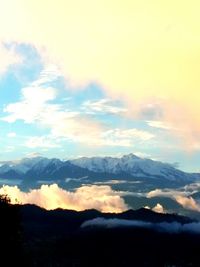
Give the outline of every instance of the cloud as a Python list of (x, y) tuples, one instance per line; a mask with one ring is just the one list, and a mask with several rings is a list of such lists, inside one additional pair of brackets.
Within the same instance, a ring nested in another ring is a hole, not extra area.
[(119, 102), (118, 104), (114, 102), (109, 99), (99, 99), (101, 100), (95, 101), (89, 100), (83, 103), (82, 109), (89, 113), (100, 113), (124, 115), (127, 111), (127, 109), (123, 107), (119, 107)]
[(77, 189), (73, 192), (65, 190), (61, 188), (56, 184), (52, 184), (50, 185), (43, 185), (38, 189), (33, 189), (28, 192), (24, 192), (20, 190), (17, 186), (8, 186), (6, 185), (0, 188), (0, 194), (7, 194), (11, 199), (11, 203), (16, 203), (16, 200), (18, 203), (27, 204), (25, 203), (35, 204), (49, 210), (58, 208), (78, 210), (77, 211), (88, 209), (95, 209), (99, 210), (103, 212), (122, 212), (128, 208), (123, 199), (119, 196), (117, 192), (113, 191), (110, 186), (98, 186), (94, 185), (88, 186), (83, 186)]
[(187, 209), (198, 211), (200, 212), (200, 205), (197, 203), (196, 202), (192, 197), (187, 197), (179, 195), (178, 195), (174, 197), (177, 202), (182, 206)]
[(61, 72), (57, 66), (53, 64), (47, 64), (44, 69), (41, 71), (39, 79), (31, 83), (33, 84), (30, 84), (34, 87), (43, 86), (47, 84), (55, 81), (61, 76)]
[(162, 205), (158, 203), (157, 203), (155, 207), (152, 208), (152, 210), (158, 213), (164, 213), (164, 209)]
[[(107, 185), (105, 184), (109, 185), (124, 184), (137, 184), (142, 182), (140, 181), (136, 181), (120, 180), (110, 180), (106, 181), (96, 182), (93, 184), (100, 185), (104, 184)], [(128, 195), (128, 192), (124, 192), (125, 195), (127, 193)]]
[(154, 211), (154, 212), (161, 213), (165, 213), (165, 211), (162, 205), (158, 203), (152, 208), (151, 208), (148, 206), (143, 207), (146, 209), (150, 209)]
[(146, 159), (144, 158), (149, 158), (153, 159), (151, 155), (147, 153), (139, 151), (134, 151), (134, 155), (135, 155), (141, 158)]
[(55, 146), (55, 138), (66, 138), (71, 141), (87, 143), (94, 145), (94, 144), (98, 145), (102, 128), (101, 124), (77, 112), (68, 110), (63, 105), (51, 102), (57, 98), (57, 88), (51, 87), (52, 82), (58, 79), (60, 73), (56, 67), (51, 65), (46, 67), (41, 73), (38, 79), (34, 81), (29, 85), (21, 90), (21, 99), (17, 102), (8, 104), (3, 111), (9, 114), (1, 118), (1, 119), (9, 123), (13, 123), (19, 120), (21, 120), (28, 124), (34, 123), (50, 129), (50, 137), (31, 137), (25, 142), (25, 146), (32, 148), (41, 147), (51, 147)]
[(106, 144), (108, 145), (112, 145), (130, 147), (134, 145), (134, 143), (144, 143), (142, 142), (148, 141), (154, 138), (156, 136), (155, 135), (147, 131), (140, 130), (135, 128), (126, 129), (122, 129), (116, 128), (104, 132), (103, 135)]
[(183, 208), (200, 212), (200, 205), (190, 196), (188, 196), (192, 193), (190, 192), (179, 190), (175, 190), (167, 189), (163, 190), (159, 189), (156, 189), (149, 192), (148, 192), (146, 196), (149, 198), (158, 197), (156, 196), (167, 197), (173, 199), (183, 207)]
[(124, 227), (141, 227), (150, 228), (152, 224), (148, 222), (139, 221), (135, 220), (134, 221), (122, 219), (118, 219), (116, 218), (112, 219), (98, 218), (94, 218), (96, 219), (89, 220), (85, 222), (80, 226), (83, 228), (92, 226), (101, 227), (109, 228)]
[(33, 149), (38, 148), (53, 148), (60, 147), (60, 145), (59, 145), (57, 140), (53, 139), (52, 141), (52, 138), (47, 136), (35, 136), (33, 137), (29, 137), (27, 141), (26, 141), (24, 145), (29, 148)]
[(168, 196), (168, 197), (172, 195), (173, 195), (174, 191), (165, 191), (160, 189), (156, 189), (154, 190), (153, 190), (147, 193), (147, 197), (151, 198), (159, 196)]
[(166, 123), (161, 121), (147, 121), (147, 124), (152, 127), (157, 128), (168, 130), (170, 130), (172, 127)]
[(173, 222), (167, 223), (169, 222), (155, 223), (147, 222), (143, 221), (131, 220), (120, 219), (116, 219), (94, 218), (96, 219), (89, 220), (85, 222), (81, 225), (82, 228), (89, 227), (113, 228), (125, 227), (138, 228), (145, 228), (154, 230), (159, 232), (176, 233), (191, 233), (200, 234), (200, 223), (198, 222), (189, 223), (183, 224), (177, 222)]
[(31, 158), (42, 157), (42, 154), (38, 152), (34, 152), (26, 154), (25, 158)]
[(136, 138), (140, 139), (144, 141), (149, 140), (153, 138), (154, 138), (154, 134), (150, 133), (147, 131), (139, 130), (135, 128), (129, 129), (121, 129), (118, 128), (105, 132), (105, 136), (107, 136), (111, 135), (117, 138), (125, 138), (127, 139), (132, 138)]
[(193, 183), (185, 185), (183, 189), (190, 194), (192, 194), (198, 192), (200, 189), (200, 182), (196, 182), (198, 183)]
[(60, 75), (60, 73), (57, 67), (53, 65), (46, 65), (39, 75), (39, 78), (29, 84), (28, 86), (21, 89), (21, 97), (20, 101), (13, 103), (9, 104), (4, 108), (4, 112), (11, 113), (3, 118), (3, 120), (11, 123), (17, 120), (22, 120), (26, 123), (31, 123), (38, 120), (41, 120), (43, 112), (47, 112), (48, 108), (50, 111), (53, 107), (55, 111), (58, 107), (55, 105), (51, 105), (47, 102), (54, 100), (57, 95), (57, 89), (50, 86), (50, 83), (56, 81)]
[(47, 104), (47, 102), (54, 99), (56, 95), (56, 92), (54, 88), (48, 87), (50, 88), (31, 87), (27, 87), (22, 89), (22, 97), (21, 101), (14, 103), (9, 104), (4, 108), (4, 112), (9, 113), (11, 113), (10, 114), (2, 118), (2, 120), (12, 123), (18, 120), (22, 120), (26, 123), (33, 123), (33, 122), (41, 120), (43, 116), (43, 112), (48, 112), (48, 108), (49, 109), (53, 108)]
[[(97, 82), (106, 90), (107, 94), (115, 98), (125, 99), (129, 106), (130, 114), (134, 116), (134, 111), (139, 112), (144, 103), (149, 104), (159, 100), (163, 110), (162, 121), (176, 127), (178, 131), (171, 131), (185, 141), (181, 144), (194, 149), (199, 149), (199, 145), (200, 127), (200, 117), (199, 104), (200, 98), (199, 87), (200, 83), (199, 72), (200, 53), (199, 48), (199, 11), (200, 3), (195, 0), (188, 1), (171, 0), (162, 4), (155, 0), (150, 1), (110, 1), (106, 4), (99, 0), (94, 2), (90, 0), (80, 1), (59, 0), (58, 2), (45, 0), (41, 2), (21, 0), (8, 0), (1, 3), (0, 14), (0, 40), (13, 42), (33, 44), (38, 49), (46, 61), (56, 62), (65, 75), (67, 82), (73, 86), (81, 88), (91, 82)], [(166, 31), (170, 21), (172, 27)]]
[(22, 57), (21, 57), (17, 54), (13, 48), (7, 49), (4, 45), (0, 43), (0, 57), (1, 61), (0, 68), (0, 75), (4, 74), (8, 69), (11, 66), (17, 64), (22, 63)]
[[(8, 114), (1, 118), (3, 120), (9, 123), (13, 123), (21, 119), (24, 123), (33, 124), (33, 123), (51, 130), (49, 136), (32, 136), (26, 141), (24, 145), (29, 148), (44, 147), (57, 147), (58, 145), (55, 139), (64, 139), (72, 142), (76, 142), (86, 144), (90, 146), (112, 146), (131, 147), (137, 142), (143, 142), (148, 141), (155, 137), (152, 133), (134, 128), (124, 129), (115, 128), (111, 130), (109, 126), (104, 125), (96, 119), (91, 117), (87, 113), (83, 113), (65, 108), (67, 106), (56, 102), (57, 98), (57, 88), (51, 86), (52, 82), (58, 79), (60, 73), (58, 69), (52, 65), (45, 67), (38, 79), (32, 82), (26, 87), (21, 89), (21, 99), (17, 102), (8, 104), (3, 111)], [(100, 100), (100, 102), (95, 104), (96, 108), (104, 109), (108, 112), (117, 113), (122, 112), (122, 108), (108, 105), (107, 100), (105, 101)]]
[(11, 132), (7, 134), (7, 137), (11, 138), (15, 138), (16, 137), (16, 133), (15, 132)]

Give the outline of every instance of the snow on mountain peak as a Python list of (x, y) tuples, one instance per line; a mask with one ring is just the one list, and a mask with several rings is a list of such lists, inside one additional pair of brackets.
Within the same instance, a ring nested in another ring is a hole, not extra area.
[[(87, 171), (91, 171), (94, 173), (100, 173), (103, 178), (105, 174), (113, 174), (119, 176), (119, 179), (125, 176), (131, 178), (149, 178), (151, 179), (164, 178), (170, 181), (180, 181), (187, 180), (191, 177), (194, 177), (194, 175), (186, 173), (175, 168), (169, 164), (145, 158), (141, 158), (133, 154), (129, 154), (121, 157), (122, 158), (116, 157), (84, 157), (72, 160), (64, 161), (55, 158), (51, 159), (41, 157), (25, 158), (21, 160), (15, 161), (1, 162), (0, 171), (1, 175), (8, 173), (13, 172), (13, 171), (20, 175), (22, 174), (29, 175), (31, 174), (31, 177), (36, 177), (40, 174), (41, 178), (48, 174), (56, 175), (57, 170), (60, 177), (61, 173), (66, 176), (68, 172), (73, 172), (71, 173), (80, 172), (82, 176), (83, 171), (87, 176)], [(77, 169), (77, 167), (84, 168), (81, 170)], [(79, 173), (75, 174), (79, 176)]]
[(169, 164), (151, 160), (152, 159), (144, 159), (137, 156), (131, 153), (132, 154), (125, 155), (120, 158), (108, 157), (93, 157), (89, 158), (85, 157), (69, 161), (73, 164), (80, 167), (85, 168), (91, 171), (97, 172), (108, 173), (118, 174), (125, 173), (130, 174), (135, 177), (164, 177), (168, 179), (173, 180), (181, 177), (185, 173), (176, 169)]

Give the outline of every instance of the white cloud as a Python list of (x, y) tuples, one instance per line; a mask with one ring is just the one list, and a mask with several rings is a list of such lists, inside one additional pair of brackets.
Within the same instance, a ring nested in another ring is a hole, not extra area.
[(10, 114), (2, 118), (2, 120), (12, 123), (18, 120), (22, 120), (26, 123), (32, 123), (41, 120), (44, 112), (48, 112), (48, 110), (50, 106), (47, 102), (54, 99), (56, 95), (56, 91), (55, 89), (50, 87), (46, 88), (34, 87), (27, 87), (22, 89), (22, 100), (18, 102), (9, 104), (4, 108), (4, 112), (9, 113), (11, 113)]
[(157, 197), (158, 196), (167, 197), (173, 199), (183, 207), (183, 208), (196, 211), (200, 211), (200, 205), (190, 196), (191, 192), (183, 191), (181, 189), (179, 190), (175, 190), (167, 189), (163, 190), (159, 189), (156, 189), (151, 191), (145, 195), (149, 198)]
[[(130, 147), (134, 145), (134, 143), (148, 141), (154, 137), (153, 133), (132, 128), (130, 129), (109, 129), (96, 120), (92, 119), (85, 114), (72, 110), (66, 109), (66, 105), (55, 103), (57, 95), (57, 89), (53, 87), (52, 88), (50, 83), (59, 77), (59, 72), (57, 68), (53, 66), (48, 66), (41, 73), (39, 78), (26, 87), (21, 89), (21, 100), (17, 102), (9, 104), (4, 108), (4, 113), (9, 113), (1, 119), (10, 123), (21, 120), (28, 124), (35, 123), (50, 130), (51, 142), (45, 137), (30, 137), (30, 139), (26, 141), (25, 145), (30, 148), (43, 147), (55, 147), (55, 142), (53, 145), (52, 140), (62, 138), (75, 142), (86, 144), (90, 146), (113, 146)], [(117, 114), (125, 109), (110, 105), (111, 104), (110, 100), (104, 99), (94, 103), (92, 109), (100, 111), (106, 110), (104, 111)]]
[(4, 108), (4, 112), (9, 113), (10, 114), (2, 118), (3, 120), (11, 123), (17, 120), (22, 120), (26, 123), (31, 123), (42, 120), (42, 114), (53, 108), (55, 110), (59, 108), (55, 105), (51, 106), (48, 102), (55, 99), (57, 94), (57, 90), (49, 85), (49, 84), (57, 79), (60, 75), (58, 70), (56, 66), (52, 65), (47, 65), (44, 69), (40, 74), (39, 78), (30, 84), (26, 87), (21, 89), (21, 100), (17, 102), (9, 104)]
[(88, 209), (95, 209), (99, 210), (103, 212), (120, 212), (124, 211), (128, 208), (123, 199), (119, 196), (117, 192), (112, 190), (110, 186), (98, 186), (94, 185), (88, 186), (83, 186), (77, 189), (73, 192), (65, 190), (61, 188), (56, 184), (50, 185), (42, 185), (40, 189), (33, 189), (28, 192), (24, 192), (20, 190), (17, 186), (4, 186), (0, 188), (0, 194), (7, 194), (11, 199), (11, 203), (16, 203), (16, 201), (23, 204), (29, 203), (38, 205), (49, 210), (58, 208), (78, 210), (78, 211)]
[(115, 128), (117, 129), (110, 130), (104, 133), (105, 136), (112, 136), (120, 139), (123, 138), (128, 139), (137, 138), (143, 141), (146, 141), (151, 139), (154, 138), (154, 134), (150, 133), (146, 131), (136, 129), (136, 128), (127, 129), (123, 129)]
[(50, 138), (52, 137), (44, 136), (35, 136), (33, 137), (29, 137), (27, 141), (26, 141), (24, 145), (29, 148), (35, 149), (36, 148), (53, 148), (58, 147), (60, 146), (55, 139)]
[(178, 195), (174, 196), (174, 197), (177, 202), (178, 203), (186, 209), (192, 210), (200, 212), (200, 205), (191, 197), (190, 196), (188, 197), (180, 195)]
[(23, 59), (17, 54), (13, 48), (8, 49), (0, 43), (0, 57), (1, 61), (0, 68), (0, 75), (6, 72), (8, 68), (12, 65), (18, 64), (22, 62)]
[(127, 111), (127, 109), (122, 107), (119, 107), (116, 103), (109, 99), (101, 99), (97, 101), (95, 101), (89, 100), (83, 103), (82, 109), (89, 113), (102, 113), (119, 114), (117, 115), (121, 114), (125, 115), (125, 114)]
[(104, 138), (107, 145), (111, 145), (124, 146), (130, 147), (134, 145), (134, 143), (145, 142), (143, 141), (148, 141), (155, 137), (152, 133), (134, 128), (128, 129), (121, 129), (117, 128), (115, 129), (109, 130), (104, 132), (103, 135)]
[(152, 208), (148, 207), (150, 206), (146, 206), (143, 208), (147, 209), (151, 210), (150, 209), (154, 211), (154, 212), (161, 213), (165, 213), (165, 211), (163, 207), (160, 203), (158, 203)]
[(29, 158), (42, 157), (42, 154), (38, 152), (34, 152), (26, 154), (25, 158)]
[(164, 209), (162, 205), (158, 203), (157, 203), (155, 207), (152, 208), (152, 210), (158, 213), (164, 213)]
[(175, 127), (172, 127), (169, 123), (161, 121), (156, 121), (150, 120), (152, 121), (147, 121), (147, 124), (152, 127), (157, 128), (163, 129), (166, 130), (170, 130)]
[(12, 138), (16, 137), (16, 133), (15, 132), (11, 132), (7, 134), (7, 137)]
[[(10, 114), (1, 118), (1, 119), (10, 123), (20, 120), (24, 121), (26, 123), (36, 123), (50, 129), (51, 136), (55, 138), (63, 137), (76, 142), (81, 142), (93, 144), (98, 144), (98, 140), (100, 139), (101, 127), (99, 123), (85, 117), (78, 112), (67, 110), (61, 104), (51, 103), (51, 101), (56, 99), (57, 93), (57, 89), (48, 85), (58, 77), (59, 73), (56, 67), (50, 66), (41, 72), (39, 79), (31, 83), (28, 87), (22, 88), (21, 92), (22, 96), (20, 101), (9, 104), (4, 108), (4, 112)], [(52, 142), (49, 142), (45, 137), (32, 137), (26, 142), (26, 146), (33, 148), (38, 147), (52, 147)]]
[(56, 65), (50, 64), (48, 65), (46, 65), (43, 71), (41, 71), (39, 79), (31, 83), (31, 87), (32, 86), (36, 87), (45, 85), (54, 81), (58, 79), (61, 75), (61, 73), (59, 69)]

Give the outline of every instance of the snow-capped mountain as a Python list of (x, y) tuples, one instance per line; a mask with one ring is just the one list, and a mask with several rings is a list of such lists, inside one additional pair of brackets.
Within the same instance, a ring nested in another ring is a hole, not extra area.
[(63, 162), (58, 159), (50, 159), (42, 157), (33, 157), (31, 158), (24, 158), (20, 160), (12, 161), (1, 162), (0, 170), (0, 174), (10, 171), (16, 171), (17, 173), (21, 173), (26, 174), (29, 170), (34, 169), (35, 171), (40, 170), (45, 168), (50, 164), (60, 165)]
[(78, 178), (87, 177), (90, 182), (112, 180), (110, 179), (127, 180), (142, 179), (148, 181), (157, 181), (162, 182), (166, 181), (171, 182), (190, 182), (195, 180), (200, 177), (200, 175), (187, 173), (177, 169), (169, 164), (149, 159), (145, 159), (138, 157), (133, 154), (125, 155), (120, 158), (108, 157), (93, 157), (89, 158), (85, 157), (77, 159), (64, 161), (54, 158), (55, 159), (50, 159), (42, 157), (26, 158), (17, 161), (1, 162), (0, 169), (0, 178), (13, 179), (21, 179), (27, 183), (40, 180), (63, 181), (67, 178), (77, 179)]
[(73, 164), (83, 168), (87, 168), (89, 170), (94, 172), (118, 174), (125, 173), (135, 177), (152, 177), (150, 178), (162, 177), (173, 181), (179, 179), (187, 179), (190, 175), (173, 167), (172, 165), (165, 163), (148, 159), (144, 159), (137, 156), (133, 154), (129, 154), (121, 157), (122, 158), (104, 157), (94, 157), (90, 158), (84, 157), (69, 161)]

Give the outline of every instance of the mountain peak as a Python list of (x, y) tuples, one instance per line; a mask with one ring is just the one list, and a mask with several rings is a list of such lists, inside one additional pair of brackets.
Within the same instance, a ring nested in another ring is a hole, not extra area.
[(132, 153), (124, 155), (121, 157), (124, 159), (131, 159), (132, 160), (137, 159), (141, 159), (141, 158)]
[(58, 178), (74, 177), (78, 178), (88, 176), (97, 177), (98, 175), (102, 178), (108, 177), (113, 179), (117, 178), (121, 179), (125, 177), (127, 179), (145, 179), (147, 178), (152, 180), (164, 180), (178, 182), (187, 181), (193, 181), (199, 179), (199, 174), (188, 174), (175, 168), (169, 164), (145, 158), (141, 158), (132, 153), (120, 157), (84, 157), (72, 160), (64, 161), (54, 158), (50, 159), (39, 156), (31, 158), (23, 158), (22, 160), (10, 162), (0, 162), (0, 171), (1, 177), (6, 178), (11, 176), (10, 172), (14, 170), (18, 178), (19, 174), (34, 177), (38, 177), (38, 179), (49, 178)]

